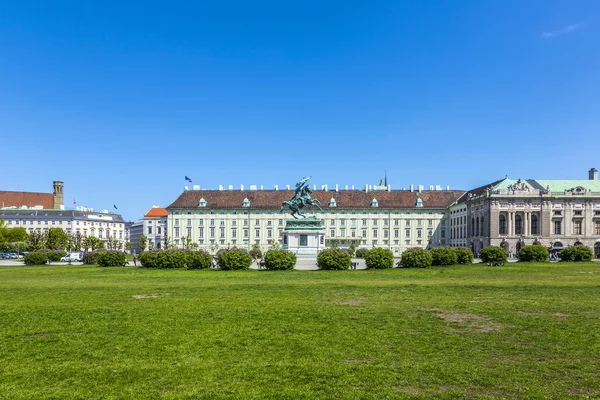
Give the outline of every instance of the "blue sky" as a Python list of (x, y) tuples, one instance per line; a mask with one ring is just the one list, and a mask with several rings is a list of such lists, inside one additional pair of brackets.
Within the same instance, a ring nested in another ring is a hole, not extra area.
[(51, 191), (53, 179), (65, 181), (65, 206), (73, 202), (99, 209), (116, 205), (127, 220), (136, 220), (153, 204), (167, 206), (183, 191), (185, 174), (206, 189), (226, 185), (291, 185), (303, 176), (313, 175), (311, 183), (361, 187), (378, 182), (386, 169), (393, 190), (420, 184), (467, 189), (501, 178), (585, 179), (591, 166), (600, 169), (596, 150), (600, 124), (600, 1), (310, 1), (168, 1), (89, 1), (21, 2), (0, 0), (0, 133), (4, 171), (0, 177), (0, 190)]

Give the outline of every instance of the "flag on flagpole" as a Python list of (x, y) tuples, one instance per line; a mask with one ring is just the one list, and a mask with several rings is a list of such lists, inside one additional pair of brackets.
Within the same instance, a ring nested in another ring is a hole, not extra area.
[(118, 210), (117, 206), (114, 204), (113, 203), (113, 207)]
[(192, 179), (187, 176), (185, 176), (185, 180), (191, 183), (192, 181)]
[(74, 198), (73, 203), (75, 205), (76, 205), (76, 201)]

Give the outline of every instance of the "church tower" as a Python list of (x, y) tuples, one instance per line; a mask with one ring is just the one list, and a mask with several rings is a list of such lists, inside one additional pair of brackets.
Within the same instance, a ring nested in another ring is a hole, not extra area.
[(54, 181), (53, 184), (53, 209), (62, 209), (64, 208), (63, 201), (63, 182), (61, 181)]

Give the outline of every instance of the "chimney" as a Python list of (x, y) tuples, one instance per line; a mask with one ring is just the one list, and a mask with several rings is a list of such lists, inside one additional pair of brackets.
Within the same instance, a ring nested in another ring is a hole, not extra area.
[(598, 180), (598, 172), (595, 168), (591, 168), (589, 172), (589, 180)]
[(413, 192), (414, 190), (414, 186), (412, 183), (410, 186), (410, 192)]
[(244, 186), (242, 183), (240, 186), (240, 191), (244, 191)]
[(61, 209), (62, 206), (63, 208), (63, 182), (61, 181), (53, 181), (53, 209)]
[(279, 186), (278, 185), (274, 185), (274, 190), (278, 191), (279, 190)]
[(338, 192), (339, 190), (339, 186), (337, 183), (335, 186), (335, 191)]

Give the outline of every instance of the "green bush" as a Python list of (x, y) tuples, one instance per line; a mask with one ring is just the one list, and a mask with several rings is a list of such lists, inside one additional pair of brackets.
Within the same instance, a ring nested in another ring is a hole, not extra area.
[(569, 247), (562, 250), (560, 255), (561, 261), (571, 261), (575, 262), (586, 261), (591, 261), (593, 258), (593, 252), (589, 247), (585, 246), (575, 246), (573, 247)]
[(204, 251), (187, 251), (185, 255), (186, 267), (188, 269), (205, 269), (209, 268), (211, 264), (212, 256), (208, 252)]
[(474, 259), (474, 255), (472, 251), (468, 248), (464, 247), (453, 247), (453, 249), (457, 256), (457, 264), (468, 265), (472, 264)]
[(235, 247), (228, 249), (224, 250), (220, 250), (217, 254), (217, 264), (221, 269), (226, 270), (247, 270), (252, 263), (253, 259), (249, 252), (244, 249)]
[(59, 262), (61, 258), (66, 256), (67, 254), (67, 252), (59, 250), (49, 250), (47, 251), (46, 252), (47, 258), (48, 258), (53, 262)]
[(364, 258), (366, 253), (369, 250), (365, 248), (360, 248), (355, 250), (355, 257), (358, 258)]
[(124, 266), (126, 263), (126, 255), (124, 252), (116, 250), (107, 250), (105, 251), (100, 251), (97, 257), (98, 265), (102, 267), (119, 266)]
[(348, 253), (339, 248), (328, 248), (323, 250), (318, 254), (317, 259), (317, 264), (319, 269), (326, 270), (348, 270), (351, 265), (351, 259)]
[(43, 265), (47, 263), (48, 257), (46, 253), (41, 251), (34, 251), (25, 255), (24, 258), (25, 265)]
[(457, 253), (453, 248), (447, 247), (438, 247), (430, 250), (429, 252), (432, 258), (432, 265), (437, 266), (445, 266), (458, 264), (458, 257)]
[(432, 266), (432, 257), (427, 250), (419, 248), (410, 248), (412, 249), (405, 250), (402, 254), (401, 263), (402, 267), (407, 268), (426, 268)]
[(269, 250), (266, 252), (264, 260), (265, 264), (265, 268), (269, 270), (293, 270), (297, 260), (296, 255), (291, 252), (279, 249), (275, 250)]
[[(175, 268), (185, 268), (188, 262), (187, 252), (177, 248), (171, 248), (167, 250), (155, 250), (143, 252), (139, 257), (139, 261), (143, 267), (148, 268), (166, 269)], [(210, 261), (210, 256), (207, 257)], [(191, 263), (194, 260), (190, 260)]]
[(507, 255), (505, 251), (501, 248), (496, 246), (490, 246), (482, 249), (479, 255), (482, 261), (483, 262), (489, 265), (503, 265), (507, 260)]
[(549, 257), (549, 253), (546, 247), (538, 245), (530, 245), (526, 246), (523, 246), (518, 253), (518, 257), (519, 261), (524, 262), (544, 262), (548, 261)]
[(393, 268), (394, 264), (394, 260), (393, 253), (389, 249), (379, 248), (374, 248), (367, 251), (364, 257), (367, 268), (372, 269), (388, 269)]
[(92, 251), (90, 252), (84, 252), (82, 259), (83, 264), (90, 265), (98, 264), (98, 256), (100, 252), (101, 251)]

